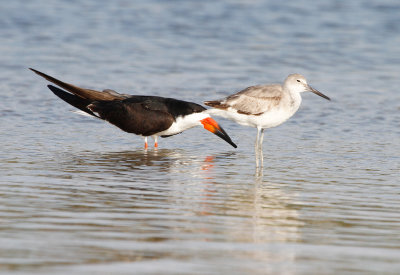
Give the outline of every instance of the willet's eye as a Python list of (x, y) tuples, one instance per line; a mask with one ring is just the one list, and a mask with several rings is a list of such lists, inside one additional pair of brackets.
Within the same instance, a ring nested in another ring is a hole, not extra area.
[(297, 80), (297, 82), (300, 82), (300, 80)]

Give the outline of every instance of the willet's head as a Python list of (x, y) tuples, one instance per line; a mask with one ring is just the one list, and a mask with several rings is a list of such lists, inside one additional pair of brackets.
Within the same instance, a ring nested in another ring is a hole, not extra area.
[(307, 82), (306, 78), (300, 74), (290, 74), (285, 80), (283, 86), (283, 88), (288, 90), (292, 92), (299, 93), (309, 91), (314, 93), (328, 100), (330, 100), (330, 98), (310, 86)]

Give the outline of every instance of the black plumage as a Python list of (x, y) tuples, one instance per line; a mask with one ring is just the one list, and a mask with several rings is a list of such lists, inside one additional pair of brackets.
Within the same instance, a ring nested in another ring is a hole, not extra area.
[[(158, 136), (165, 137), (177, 134), (189, 128), (203, 124), (205, 128), (222, 138), (236, 148), (236, 146), (231, 140), (224, 130), (213, 120), (213, 126), (208, 127), (204, 124), (209, 122), (200, 120), (191, 126), (180, 129), (177, 126), (172, 133), (164, 134), (159, 134), (169, 129), (175, 123), (178, 118), (185, 118), (192, 114), (205, 112), (206, 108), (196, 103), (156, 96), (132, 95), (121, 94), (108, 89), (101, 92), (89, 89), (82, 88), (66, 83), (31, 68), (34, 72), (57, 85), (67, 90), (65, 91), (52, 85), (48, 85), (48, 88), (57, 96), (66, 102), (84, 112), (91, 115), (107, 121), (126, 132), (146, 137), (149, 136)], [(205, 119), (210, 115), (204, 115)]]

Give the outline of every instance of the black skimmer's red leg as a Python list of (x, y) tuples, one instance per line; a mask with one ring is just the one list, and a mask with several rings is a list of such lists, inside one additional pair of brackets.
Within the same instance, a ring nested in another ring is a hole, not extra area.
[(154, 96), (132, 95), (120, 94), (112, 90), (103, 90), (102, 92), (78, 87), (61, 81), (31, 68), (32, 71), (69, 92), (48, 84), (48, 88), (56, 95), (66, 102), (90, 115), (107, 121), (126, 132), (142, 136), (145, 138), (145, 148), (148, 148), (147, 137), (152, 136), (155, 141), (154, 146), (158, 147), (157, 137), (168, 137), (182, 132), (193, 127), (202, 125), (207, 130), (215, 134), (236, 148), (237, 147), (225, 131), (206, 111), (204, 107), (195, 103), (169, 98)]

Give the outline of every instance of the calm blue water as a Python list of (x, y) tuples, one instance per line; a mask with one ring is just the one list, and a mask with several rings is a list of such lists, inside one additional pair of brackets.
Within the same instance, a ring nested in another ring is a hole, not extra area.
[[(24, 274), (303, 274), (398, 273), (400, 269), (400, 92), (400, 3), (396, 1), (296, 1), (291, 3), (270, 1), (36, 1), (3, 1), (0, 5), (0, 91), (0, 272)], [(302, 106), (296, 115), (283, 125), (266, 131), (264, 143), (264, 167), (262, 175), (256, 173), (254, 159), (255, 129), (243, 127), (223, 119), (217, 119), (238, 145), (237, 150), (199, 127), (161, 141), (159, 150), (143, 151), (143, 139), (122, 132), (106, 123), (74, 114), (71, 108), (46, 89), (47, 82), (31, 72), (29, 66), (68, 82), (92, 89), (110, 88), (124, 93), (158, 95), (198, 102), (221, 98), (251, 85), (282, 81), (288, 74), (296, 72), (305, 75), (311, 85), (333, 99), (329, 102), (312, 94), (304, 94)]]

